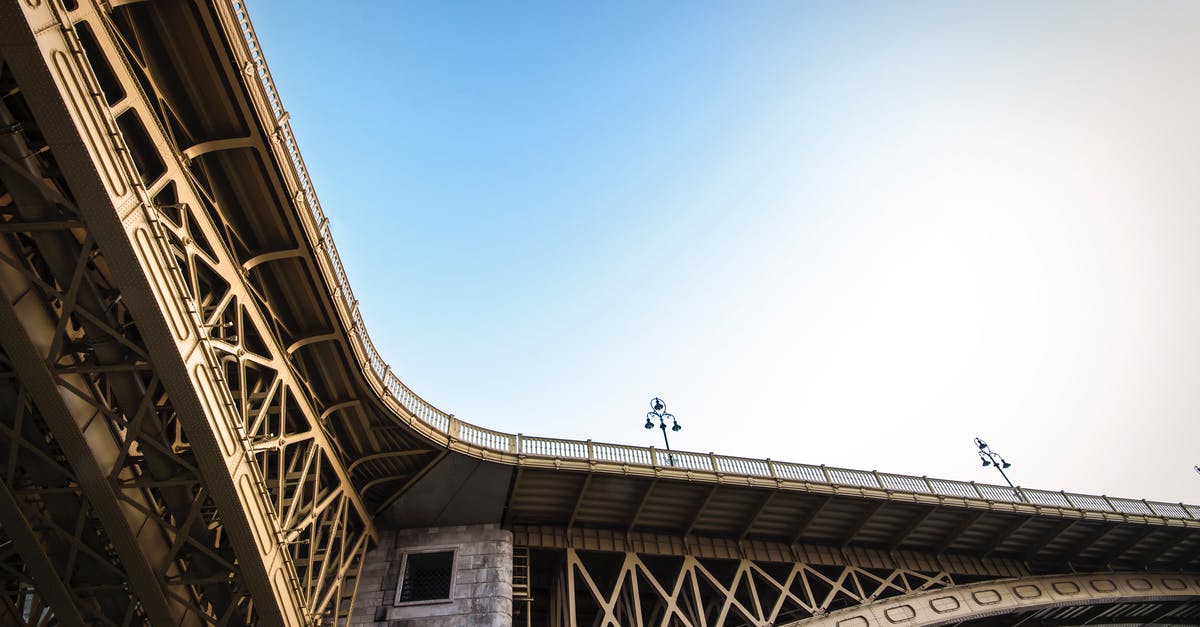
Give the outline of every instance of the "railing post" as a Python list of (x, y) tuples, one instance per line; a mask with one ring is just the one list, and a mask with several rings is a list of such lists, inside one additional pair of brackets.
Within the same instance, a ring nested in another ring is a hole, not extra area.
[(921, 479), (929, 490), (929, 493), (933, 495), (942, 496), (941, 494), (936, 491), (933, 487), (932, 483), (929, 481), (928, 477), (923, 475)]
[(828, 470), (824, 464), (820, 464), (820, 468), (825, 479), (827, 483), (833, 484), (834, 482)]
[(593, 442), (591, 439), (586, 439), (587, 460), (590, 462), (594, 461), (594, 457)]
[(882, 490), (888, 491), (882, 480), (877, 470), (872, 470), (871, 473), (875, 479), (879, 488)]
[(976, 493), (977, 496), (982, 500), (988, 500), (982, 493), (975, 481), (971, 481), (970, 484)]
[(451, 440), (459, 440), (460, 436), (460, 423), (455, 416), (451, 414), (452, 415), (448, 415), (447, 432)]
[(714, 453), (710, 451), (709, 456), (712, 469), (713, 473), (718, 475), (721, 474), (717, 461), (717, 459)]
[(1060, 491), (1060, 492), (1069, 506), (1075, 509), (1082, 509), (1072, 501), (1069, 496), (1065, 491)]
[(649, 447), (651, 465), (657, 469), (659, 466), (657, 451), (654, 446)]
[(769, 476), (773, 479), (779, 480), (778, 479), (772, 459), (768, 458), (765, 460), (768, 471)]

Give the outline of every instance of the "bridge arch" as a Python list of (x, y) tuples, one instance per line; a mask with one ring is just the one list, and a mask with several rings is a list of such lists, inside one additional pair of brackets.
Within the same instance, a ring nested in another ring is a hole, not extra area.
[[(1099, 607), (1112, 607), (1122, 604), (1152, 604), (1131, 612), (1137, 616), (1119, 615), (1111, 618), (1124, 623), (1166, 620), (1172, 624), (1200, 624), (1200, 576), (1171, 573), (1137, 573), (1129, 572), (1038, 576), (984, 581), (889, 598), (781, 625), (778, 627), (851, 627), (932, 626), (958, 624), (987, 617), (1029, 613), (1056, 608), (1079, 608), (1078, 612), (1063, 613), (1057, 620), (1067, 620)], [(1092, 613), (1078, 620), (1093, 622), (1098, 618)]]
[[(10, 613), (0, 606), (0, 623), (17, 620), (10, 608), (43, 607), (62, 623), (113, 622), (144, 614), (152, 622), (259, 620), (298, 625), (335, 621), (378, 622), (380, 587), (358, 586), (368, 546), (389, 547), (374, 522), (420, 527), (483, 491), (496, 498), (453, 511), (453, 523), (537, 527), (546, 553), (568, 547), (565, 598), (620, 625), (668, 624), (637, 617), (643, 596), (688, 625), (783, 624), (781, 606), (827, 624), (924, 624), (916, 609), (878, 600), (881, 593), (923, 600), (924, 586), (963, 591), (949, 575), (1008, 577), (1027, 573), (1000, 568), (953, 571), (967, 561), (1031, 563), (1048, 572), (1065, 566), (1200, 570), (1200, 507), (765, 460), (504, 433), (464, 422), (424, 401), (396, 377), (371, 342), (242, 0), (71, 3), (0, 0), (0, 83), (22, 88), (8, 93), (0, 112), (14, 117), (6, 165), (0, 162), (1, 231), (0, 291), (20, 295), (1, 307), (0, 404), (20, 409), (0, 413), (0, 450), (11, 451), (0, 490), (0, 531), (24, 539), (2, 557), (8, 573), (35, 573), (8, 588)], [(1163, 601), (1200, 614), (1193, 578), (1173, 595), (1152, 588), (1176, 585), (1165, 576), (1149, 588), (1108, 599), (1002, 603), (945, 622), (1062, 607)], [(550, 576), (529, 585), (525, 595), (554, 593)], [(435, 492), (422, 511), (397, 513)], [(186, 136), (231, 138), (187, 145)], [(105, 99), (108, 86), (124, 94), (118, 102)], [(141, 173), (135, 153), (154, 167)]]

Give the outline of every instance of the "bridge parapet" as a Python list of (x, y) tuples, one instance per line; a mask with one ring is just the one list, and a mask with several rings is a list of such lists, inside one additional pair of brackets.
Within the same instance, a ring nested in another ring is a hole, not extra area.
[[(919, 501), (925, 496), (933, 502), (954, 502), (984, 504), (992, 509), (1031, 510), (1070, 510), (1081, 513), (1111, 514), (1120, 517), (1174, 519), (1200, 523), (1200, 506), (1194, 505), (979, 483), (764, 459), (626, 445), (511, 434), (480, 427), (434, 409), (422, 411), (406, 411), (401, 414), (435, 417), (423, 425), (435, 430), (433, 436), (457, 450), (473, 453), (481, 458), (507, 461), (526, 466), (602, 470), (651, 476), (672, 476), (730, 482), (746, 479), (820, 492), (870, 494)], [(403, 407), (403, 399), (431, 409), (416, 395), (392, 395)], [(406, 388), (385, 368), (394, 387)]]
[(802, 490), (839, 493), (854, 492), (919, 500), (924, 494), (935, 502), (954, 501), (1017, 511), (1070, 510), (1080, 514), (1097, 513), (1121, 519), (1144, 518), (1174, 519), (1200, 523), (1200, 505), (1130, 499), (969, 482), (685, 451), (664, 451), (655, 448), (511, 434), (469, 423), (437, 408), (408, 387), (390, 368), (376, 347), (364, 323), (325, 214), (315, 190), (256, 35), (242, 0), (227, 0), (221, 5), (230, 41), (235, 42), (236, 61), (254, 78), (248, 82), (258, 114), (278, 137), (279, 163), (287, 166), (286, 179), (313, 248), (319, 251), (318, 262), (349, 336), (363, 373), (398, 416), (408, 419), (410, 426), (432, 439), (478, 458), (531, 466), (605, 471), (719, 481), (766, 480)]

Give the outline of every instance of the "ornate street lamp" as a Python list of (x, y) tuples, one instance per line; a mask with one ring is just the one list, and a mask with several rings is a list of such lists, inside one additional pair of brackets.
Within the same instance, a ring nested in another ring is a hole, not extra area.
[(651, 407), (652, 411), (646, 414), (646, 421), (644, 427), (649, 430), (654, 428), (653, 418), (657, 418), (659, 427), (662, 431), (670, 465), (674, 465), (673, 455), (670, 454), (670, 449), (666, 421), (669, 420), (672, 422), (671, 431), (679, 432), (682, 428), (678, 423), (675, 416), (665, 411), (666, 406), (664, 401), (657, 397), (651, 400)]
[(1016, 493), (1015, 487), (1004, 471), (1011, 466), (1003, 457), (991, 450), (986, 442), (977, 437), (973, 439), (978, 449), (978, 454), (984, 467), (991, 466), (995, 466), (1008, 484)]

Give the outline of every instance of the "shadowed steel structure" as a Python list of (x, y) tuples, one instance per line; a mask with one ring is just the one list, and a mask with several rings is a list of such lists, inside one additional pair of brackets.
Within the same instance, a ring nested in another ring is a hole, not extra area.
[(680, 451), (667, 460), (658, 449), (513, 435), (467, 423), (434, 408), (397, 380), (371, 343), (244, 6), (238, 0), (1, 0), (0, 8), (0, 373), (0, 564), (5, 574), (0, 623), (24, 625), (350, 624), (364, 556), (385, 529), (499, 523), (512, 532), (520, 566), (513, 578), (516, 621), (554, 625), (758, 625), (1200, 623), (1200, 506), (1019, 488)]

